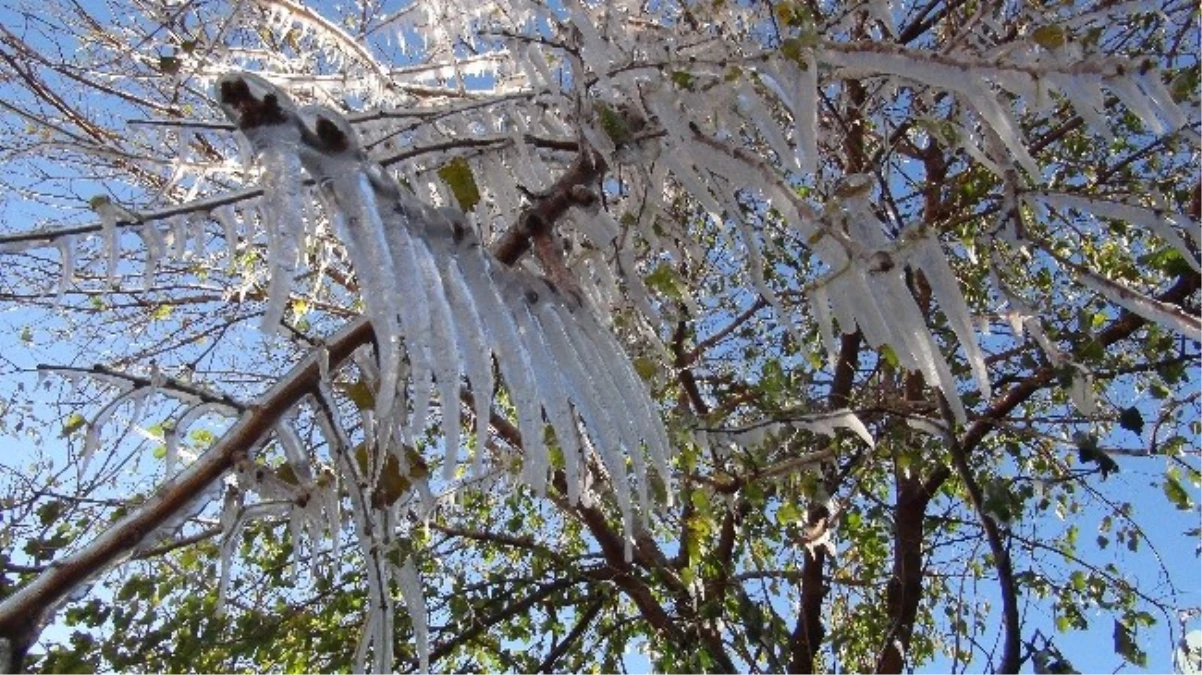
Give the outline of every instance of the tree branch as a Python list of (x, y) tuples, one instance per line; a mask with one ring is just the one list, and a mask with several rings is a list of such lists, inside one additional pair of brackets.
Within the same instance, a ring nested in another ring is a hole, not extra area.
[[(965, 448), (957, 440), (954, 434), (949, 433), (946, 440), (955, 470), (965, 485), (972, 505), (984, 530), (997, 569), (1002, 603), (1004, 632), (1002, 656), (996, 673), (1017, 673), (1021, 665), (1021, 629), (1019, 617), (1017, 592), (1010, 555), (994, 517), (985, 511), (983, 494), (968, 464)], [(953, 428), (954, 416), (944, 397), (939, 395), (940, 404), (949, 429)]]
[[(55, 607), (78, 587), (128, 557), (145, 538), (162, 526), (215, 483), (240, 460), (245, 458), (249, 449), (270, 432), (283, 414), (317, 386), (320, 376), (321, 353), (314, 351), (295, 366), (239, 418), (232, 428), (215, 444), (179, 474), (161, 485), (154, 495), (83, 548), (59, 561), (36, 579), (0, 603), (0, 638), (7, 638), (23, 652), (37, 637)], [(371, 329), (367, 319), (359, 318), (344, 327), (326, 344), (331, 367), (341, 363), (370, 338)]]

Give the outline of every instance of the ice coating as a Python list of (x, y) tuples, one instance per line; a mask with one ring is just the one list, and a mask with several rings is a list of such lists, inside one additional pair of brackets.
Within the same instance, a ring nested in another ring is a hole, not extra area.
[[(297, 109), (283, 92), (260, 77), (236, 74), (223, 77), (218, 84), (223, 109), (251, 142), (263, 172), (262, 212), (271, 274), (265, 327), (277, 326), (287, 305), (308, 212), (305, 172), (317, 182), (319, 198), (347, 250), (376, 339), (376, 359), (360, 358), (364, 374), (379, 373), (375, 405), (363, 413), (367, 438), (377, 457), (394, 454), (405, 471), (413, 471), (404, 447), (424, 435), (435, 395), (440, 406), (444, 447), (443, 480), (454, 480), (460, 456), (460, 391), (465, 382), (470, 386), (476, 430), (473, 474), (483, 475), (495, 386), (492, 360), (515, 407), (523, 461), (521, 479), (541, 495), (556, 471), (544, 432), (548, 423), (563, 457), (563, 477), (571, 504), (588, 498), (588, 456), (595, 455), (608, 474), (625, 528), (628, 560), (634, 535), (635, 497), (645, 518), (652, 508), (650, 471), (668, 485), (671, 447), (656, 405), (613, 334), (575, 292), (565, 292), (547, 279), (503, 265), (483, 247), (475, 230), (458, 211), (423, 205), (366, 156), (350, 123), (337, 111), (313, 105)], [(411, 561), (400, 567), (368, 559), (368, 582), (379, 602), (373, 602), (355, 658), (362, 668), (370, 651), (375, 669), (389, 667), (394, 606), (383, 591), (397, 581), (414, 626), (418, 655), (428, 655), (420, 581)], [(286, 421), (275, 432), (302, 485), (313, 481), (304, 450)], [(353, 517), (365, 552), (380, 550), (379, 530), (368, 526), (369, 511), (377, 508), (352, 489)], [(296, 533), (315, 527), (322, 511), (337, 519), (336, 510), (319, 506), (320, 494), (310, 514), (305, 505), (289, 514)], [(373, 462), (372, 476), (358, 476), (359, 470), (343, 451), (337, 462), (351, 483), (379, 480), (382, 461)], [(232, 255), (238, 233), (234, 216), (228, 209), (215, 213)], [(344, 444), (346, 439), (324, 420), (327, 441)], [(415, 491), (429, 493), (424, 477), (413, 481)], [(788, 149), (783, 138), (773, 138), (782, 154)], [(597, 229), (618, 231), (610, 221)], [(400, 429), (401, 439), (392, 439), (392, 429)]]

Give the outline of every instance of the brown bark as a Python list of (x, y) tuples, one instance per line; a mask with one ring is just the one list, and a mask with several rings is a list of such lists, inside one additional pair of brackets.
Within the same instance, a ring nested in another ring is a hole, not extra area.
[[(80, 550), (49, 567), (39, 577), (0, 603), (0, 657), (0, 671), (17, 672), (22, 668), (25, 653), (37, 638), (52, 611), (74, 590), (108, 568), (125, 560), (143, 539), (173, 517), (228, 472), (258, 441), (270, 432), (283, 414), (316, 389), (321, 373), (319, 353), (313, 352), (280, 379), (275, 386), (249, 409), (221, 439), (186, 470), (159, 488), (153, 496)], [(513, 264), (531, 248), (532, 223), (546, 230), (573, 205), (580, 204), (583, 198), (573, 187), (594, 184), (604, 168), (604, 162), (594, 153), (580, 157), (547, 195), (526, 212), (499, 242), (493, 253), (503, 264)], [(359, 347), (374, 339), (369, 320), (359, 316), (326, 343), (329, 367), (336, 368)], [(638, 604), (651, 596), (633, 587), (627, 591)], [(243, 198), (260, 194), (261, 189), (238, 193)]]
[[(317, 387), (320, 376), (319, 355), (312, 354), (294, 367), (209, 450), (180, 474), (163, 485), (153, 496), (82, 549), (51, 566), (36, 579), (0, 603), (0, 638), (9, 640), (15, 652), (21, 655), (37, 638), (52, 610), (74, 590), (108, 568), (124, 560), (145, 538), (185, 508), (235, 465), (263, 437), (270, 432), (284, 413)], [(372, 333), (369, 321), (360, 317), (345, 327), (327, 343), (330, 366), (336, 366), (349, 357), (354, 350), (369, 340)], [(0, 664), (18, 670), (20, 663)]]
[(897, 481), (898, 494), (894, 517), (894, 539), (892, 573), (886, 588), (886, 608), (890, 621), (890, 630), (875, 667), (876, 673), (900, 673), (905, 665), (905, 656), (908, 652), (913, 633), (913, 628), (923, 591), (923, 569), (922, 546), (924, 538), (924, 518), (930, 495), (923, 482), (917, 476), (899, 477)]

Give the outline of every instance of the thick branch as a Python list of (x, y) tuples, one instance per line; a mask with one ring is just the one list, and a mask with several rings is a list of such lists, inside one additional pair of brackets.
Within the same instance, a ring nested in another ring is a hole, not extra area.
[(563, 216), (572, 206), (588, 204), (587, 196), (579, 188), (595, 184), (606, 169), (606, 164), (601, 156), (593, 150), (580, 155), (548, 192), (533, 205), (519, 220), (516, 226), (510, 228), (493, 246), (492, 254), (502, 262), (510, 266), (531, 248), (531, 235), (544, 231)]
[[(153, 496), (76, 553), (55, 564), (28, 585), (0, 604), (0, 652), (12, 657), (0, 663), (0, 674), (16, 672), (53, 609), (81, 584), (126, 559), (141, 541), (202, 495), (272, 430), (283, 414), (318, 386), (322, 353), (315, 351), (286, 373), (212, 448), (179, 474), (160, 486)], [(582, 155), (544, 198), (525, 213), (496, 246), (495, 253), (502, 263), (512, 264), (530, 249), (531, 222), (546, 230), (573, 206), (585, 202), (576, 187), (596, 183), (606, 166), (599, 155)], [(335, 368), (374, 337), (368, 318), (358, 317), (344, 328), (327, 343), (328, 365)], [(206, 209), (260, 195), (263, 189), (250, 189), (172, 208), (179, 211)], [(52, 238), (64, 231), (29, 233), (30, 240)]]
[(898, 493), (894, 516), (894, 545), (892, 574), (886, 587), (886, 602), (888, 615), (891, 621), (890, 630), (875, 667), (877, 673), (902, 673), (911, 641), (913, 629), (922, 595), (923, 569), (922, 547), (925, 534), (924, 517), (931, 494), (917, 475), (904, 476), (899, 473), (896, 479)]

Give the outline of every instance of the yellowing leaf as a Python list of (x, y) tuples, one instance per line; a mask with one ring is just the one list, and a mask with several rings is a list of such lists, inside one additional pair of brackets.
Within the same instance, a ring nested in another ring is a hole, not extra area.
[(79, 412), (74, 412), (69, 416), (60, 433), (60, 438), (66, 438), (83, 428), (86, 424), (86, 420)]
[(359, 410), (370, 410), (374, 408), (375, 402), (375, 395), (373, 390), (364, 380), (360, 379), (352, 383), (340, 383), (337, 385), (343, 392), (356, 406)]
[(639, 377), (645, 381), (651, 381), (657, 373), (657, 368), (655, 362), (645, 357), (636, 357), (633, 362), (633, 366)]
[(451, 190), (457, 201), (461, 210), (466, 212), (471, 211), (480, 200), (480, 194), (471, 167), (465, 158), (457, 157), (436, 171), (438, 175)]
[(1067, 34), (1064, 28), (1059, 25), (1045, 25), (1035, 29), (1032, 34), (1032, 39), (1039, 45), (1048, 49), (1055, 49), (1064, 45), (1067, 40)]
[(1193, 504), (1188, 493), (1178, 480), (1166, 475), (1162, 485), (1162, 489), (1165, 495), (1174, 505), (1178, 510), (1189, 510), (1193, 508)]
[(276, 477), (280, 479), (281, 481), (290, 485), (299, 485), (300, 482), (293, 468), (288, 464), (283, 464), (275, 471)]
[[(395, 503), (412, 489), (412, 479), (423, 479), (429, 475), (429, 468), (421, 454), (413, 447), (405, 447), (405, 454), (408, 465), (408, 472), (403, 471), (400, 463), (396, 456), (390, 453), (386, 458), (372, 497), (373, 505), (377, 508), (385, 508)], [(353, 450), (354, 456), (361, 472), (365, 475), (370, 475), (370, 460), (366, 446), (360, 443)]]

